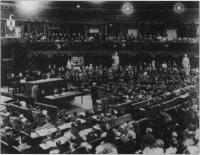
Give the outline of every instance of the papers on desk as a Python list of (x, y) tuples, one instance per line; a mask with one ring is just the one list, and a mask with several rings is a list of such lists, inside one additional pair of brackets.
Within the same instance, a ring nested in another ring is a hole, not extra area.
[(45, 96), (45, 98), (54, 99), (54, 95), (48, 95), (50, 96)]
[(50, 128), (49, 130), (48, 128), (48, 133), (50, 131), (52, 133), (56, 132), (58, 130), (55, 128)]
[(67, 95), (69, 93), (65, 92), (62, 92), (61, 95)]
[(82, 136), (86, 136), (94, 130), (91, 128), (87, 128), (89, 129), (81, 130), (79, 133), (79, 135)]
[(185, 98), (189, 96), (189, 94), (187, 93), (185, 94), (180, 96), (180, 98)]
[(43, 150), (46, 150), (52, 147), (56, 147), (56, 143), (59, 139), (61, 142), (61, 144), (63, 144), (69, 140), (69, 138), (64, 136), (60, 137), (54, 140), (50, 140), (46, 142), (39, 145)]
[(0, 115), (7, 117), (11, 114), (8, 112), (5, 113), (1, 112), (0, 111)]
[(92, 119), (98, 120), (97, 115), (95, 115), (90, 117), (94, 118)]
[(85, 123), (86, 121), (82, 119), (79, 118), (75, 120), (80, 120), (81, 124)]
[(101, 100), (99, 99), (97, 99), (96, 102), (100, 104), (101, 104)]
[(94, 125), (93, 128), (97, 130), (101, 130), (100, 125), (98, 124)]
[(51, 141), (48, 141), (39, 145), (43, 150), (46, 150), (52, 147), (56, 147), (56, 143), (54, 141), (50, 140)]
[(35, 132), (40, 136), (46, 136), (48, 132), (48, 130), (46, 129), (42, 129)]
[(47, 145), (50, 147), (56, 147), (56, 143), (53, 141), (47, 141), (46, 144)]
[(46, 143), (43, 143), (39, 145), (43, 150), (47, 150), (49, 147), (50, 146), (46, 145)]
[(61, 130), (62, 130), (66, 129), (71, 128), (71, 124), (73, 123), (69, 122), (71, 123), (66, 123), (60, 126), (57, 127)]
[(38, 136), (39, 135), (35, 132), (32, 132), (31, 134), (31, 138), (37, 138)]
[(55, 128), (48, 128), (50, 129), (45, 128), (43, 129), (39, 129), (41, 130), (36, 131), (37, 134), (42, 137), (42, 136), (46, 136), (48, 133), (49, 132), (53, 133), (57, 131), (57, 129)]
[(64, 135), (64, 136), (68, 141), (72, 136), (73, 138), (73, 134), (69, 131), (70, 132), (66, 132)]
[(172, 92), (176, 94), (180, 93), (181, 89), (176, 89), (178, 90), (175, 90)]
[(32, 147), (26, 143), (22, 143), (22, 144), (17, 147), (22, 151), (30, 148)]
[(43, 143), (39, 145), (43, 150), (46, 150), (52, 147), (56, 147), (56, 146), (55, 142), (51, 141), (47, 141), (46, 143)]
[(64, 79), (58, 78), (53, 78), (49, 79), (42, 79), (34, 81), (28, 81), (25, 83), (45, 83), (55, 81), (62, 81)]

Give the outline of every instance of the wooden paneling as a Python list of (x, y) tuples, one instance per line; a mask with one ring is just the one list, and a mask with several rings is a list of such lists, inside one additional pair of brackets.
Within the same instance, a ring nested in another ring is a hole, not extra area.
[(8, 84), (8, 78), (7, 77), (8, 73), (9, 73), (13, 71), (13, 59), (3, 59), (1, 62), (1, 86), (4, 86)]

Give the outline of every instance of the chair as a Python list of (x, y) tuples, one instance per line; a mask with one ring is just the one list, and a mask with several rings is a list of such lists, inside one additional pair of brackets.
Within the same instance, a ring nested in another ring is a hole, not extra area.
[(16, 94), (18, 86), (17, 81), (14, 80), (9, 77), (8, 80), (9, 78), (8, 87), (8, 93), (10, 93), (10, 92), (14, 94), (15, 92)]

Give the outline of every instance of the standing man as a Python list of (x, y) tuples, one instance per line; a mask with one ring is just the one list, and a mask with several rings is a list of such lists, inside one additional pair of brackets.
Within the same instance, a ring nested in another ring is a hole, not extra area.
[(97, 104), (97, 100), (96, 102), (98, 96), (97, 95), (97, 91), (96, 82), (93, 82), (92, 84), (91, 93), (92, 103), (93, 107), (93, 111), (96, 112), (97, 112), (97, 106), (98, 108)]
[(38, 83), (34, 83), (34, 84), (31, 90), (31, 96), (33, 99), (34, 103), (32, 104), (35, 104), (37, 100), (39, 88), (37, 84)]
[(186, 75), (189, 75), (190, 69), (190, 62), (188, 56), (187, 58), (187, 54), (184, 54), (184, 59), (183, 57), (182, 64), (183, 68)]
[(113, 62), (113, 69), (116, 70), (118, 69), (119, 63), (119, 57), (117, 52), (114, 52), (116, 53), (112, 56)]
[(67, 69), (71, 70), (72, 68), (72, 64), (70, 60), (70, 58), (67, 63)]

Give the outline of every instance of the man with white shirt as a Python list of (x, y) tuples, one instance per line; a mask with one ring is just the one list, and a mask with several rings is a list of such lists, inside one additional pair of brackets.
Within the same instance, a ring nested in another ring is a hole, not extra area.
[(71, 70), (72, 68), (72, 64), (70, 60), (70, 58), (67, 63), (67, 69)]

